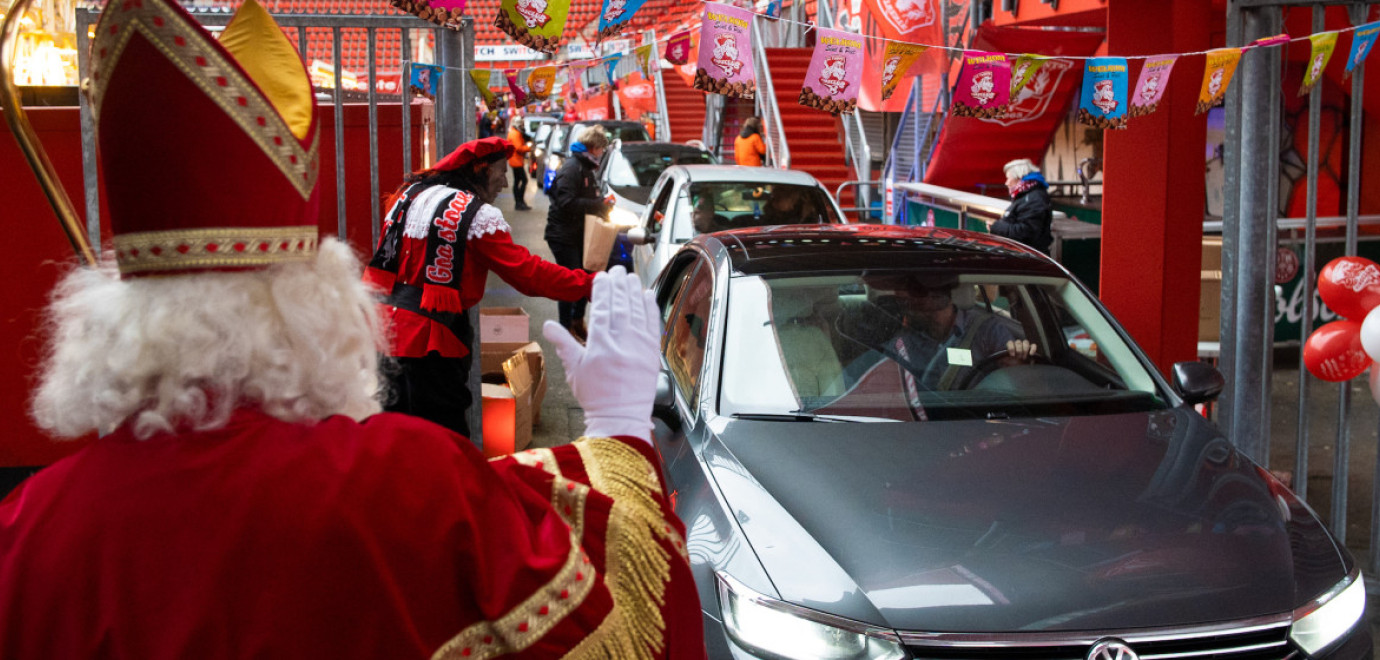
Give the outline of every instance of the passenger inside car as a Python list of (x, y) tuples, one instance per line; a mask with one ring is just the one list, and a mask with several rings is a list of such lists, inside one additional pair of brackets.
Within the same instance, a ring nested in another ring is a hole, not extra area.
[(830, 335), (833, 326), (820, 314), (820, 308), (837, 303), (838, 293), (835, 287), (791, 287), (775, 289), (771, 294), (772, 318), (779, 347), (797, 396), (803, 401), (815, 397), (840, 395), (843, 389), (842, 366)]

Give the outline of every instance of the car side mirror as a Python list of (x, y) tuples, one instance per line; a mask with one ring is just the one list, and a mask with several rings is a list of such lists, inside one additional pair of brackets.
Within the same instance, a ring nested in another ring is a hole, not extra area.
[(635, 245), (644, 245), (652, 243), (655, 239), (655, 234), (648, 233), (644, 227), (632, 227), (627, 230), (626, 234), (629, 242)]
[(653, 417), (662, 420), (666, 425), (674, 430), (678, 429), (680, 425), (680, 417), (674, 406), (674, 393), (668, 369), (663, 368), (658, 374), (652, 413)]
[(1225, 384), (1224, 376), (1213, 366), (1202, 361), (1185, 361), (1173, 364), (1174, 386), (1186, 403), (1193, 404), (1203, 403), (1215, 399), (1221, 392)]

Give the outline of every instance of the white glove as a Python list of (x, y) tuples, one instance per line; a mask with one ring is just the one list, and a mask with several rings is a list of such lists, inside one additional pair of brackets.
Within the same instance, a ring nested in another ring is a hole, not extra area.
[(565, 367), (565, 379), (585, 414), (585, 435), (590, 437), (631, 436), (650, 441), (652, 427), (651, 416), (660, 364), (660, 316), (652, 291), (643, 291), (639, 279), (619, 265), (609, 271), (597, 274), (593, 283), (587, 331), (587, 343), (583, 345), (558, 323), (548, 320), (543, 327), (543, 334), (553, 344)]

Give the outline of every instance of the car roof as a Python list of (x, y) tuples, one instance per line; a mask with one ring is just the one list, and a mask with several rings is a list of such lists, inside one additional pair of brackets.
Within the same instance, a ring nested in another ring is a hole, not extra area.
[(748, 182), (781, 183), (804, 185), (819, 185), (818, 179), (803, 171), (749, 166), (729, 165), (689, 164), (673, 166), (666, 171), (672, 171), (674, 167), (683, 170), (691, 182)]
[(661, 142), (641, 141), (623, 142), (620, 139), (618, 149), (628, 151), (654, 151), (658, 152), (683, 151), (699, 152), (708, 153), (706, 149), (686, 144), (670, 142)]
[(867, 269), (904, 269), (942, 266), (969, 272), (1018, 272), (1041, 275), (1066, 276), (1061, 267), (1042, 253), (1020, 243), (989, 234), (954, 229), (889, 225), (786, 225), (732, 230), (695, 237), (694, 242), (703, 244), (713, 254), (721, 247), (736, 273), (754, 275), (795, 272), (853, 271)]

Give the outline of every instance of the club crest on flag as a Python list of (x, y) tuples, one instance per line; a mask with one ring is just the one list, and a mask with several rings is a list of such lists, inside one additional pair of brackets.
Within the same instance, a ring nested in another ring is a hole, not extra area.
[(1041, 118), (1047, 110), (1064, 76), (1074, 66), (1066, 60), (1046, 60), (1012, 98), (1005, 111), (993, 118), (986, 118), (982, 120), (1004, 126), (1008, 126)]
[(877, 5), (887, 19), (902, 33), (908, 33), (914, 30), (933, 24), (938, 16), (933, 0), (877, 0)]
[(545, 12), (548, 4), (547, 0), (517, 0), (516, 7), (517, 12), (522, 16), (525, 21), (528, 28), (536, 28), (545, 26), (552, 18)]
[(848, 87), (849, 83), (845, 78), (846, 72), (844, 66), (847, 59), (842, 56), (826, 58), (823, 70), (818, 80), (823, 86), (829, 90), (830, 95), (837, 96)]
[(886, 59), (883, 67), (882, 82), (883, 89), (889, 85), (896, 72), (902, 58), (902, 55), (892, 55)]
[(739, 51), (735, 36), (730, 34), (720, 34), (716, 36), (712, 57), (710, 61), (722, 71), (726, 77), (735, 76), (741, 69), (743, 64), (739, 59)]
[(974, 75), (970, 89), (970, 95), (982, 105), (989, 105), (997, 95), (995, 91), (994, 72), (990, 71), (983, 71)]
[(1102, 80), (1094, 84), (1094, 95), (1092, 103), (1099, 108), (1105, 113), (1110, 114), (1116, 111), (1119, 104), (1115, 97), (1115, 93), (1113, 88), (1114, 82), (1111, 80)]

